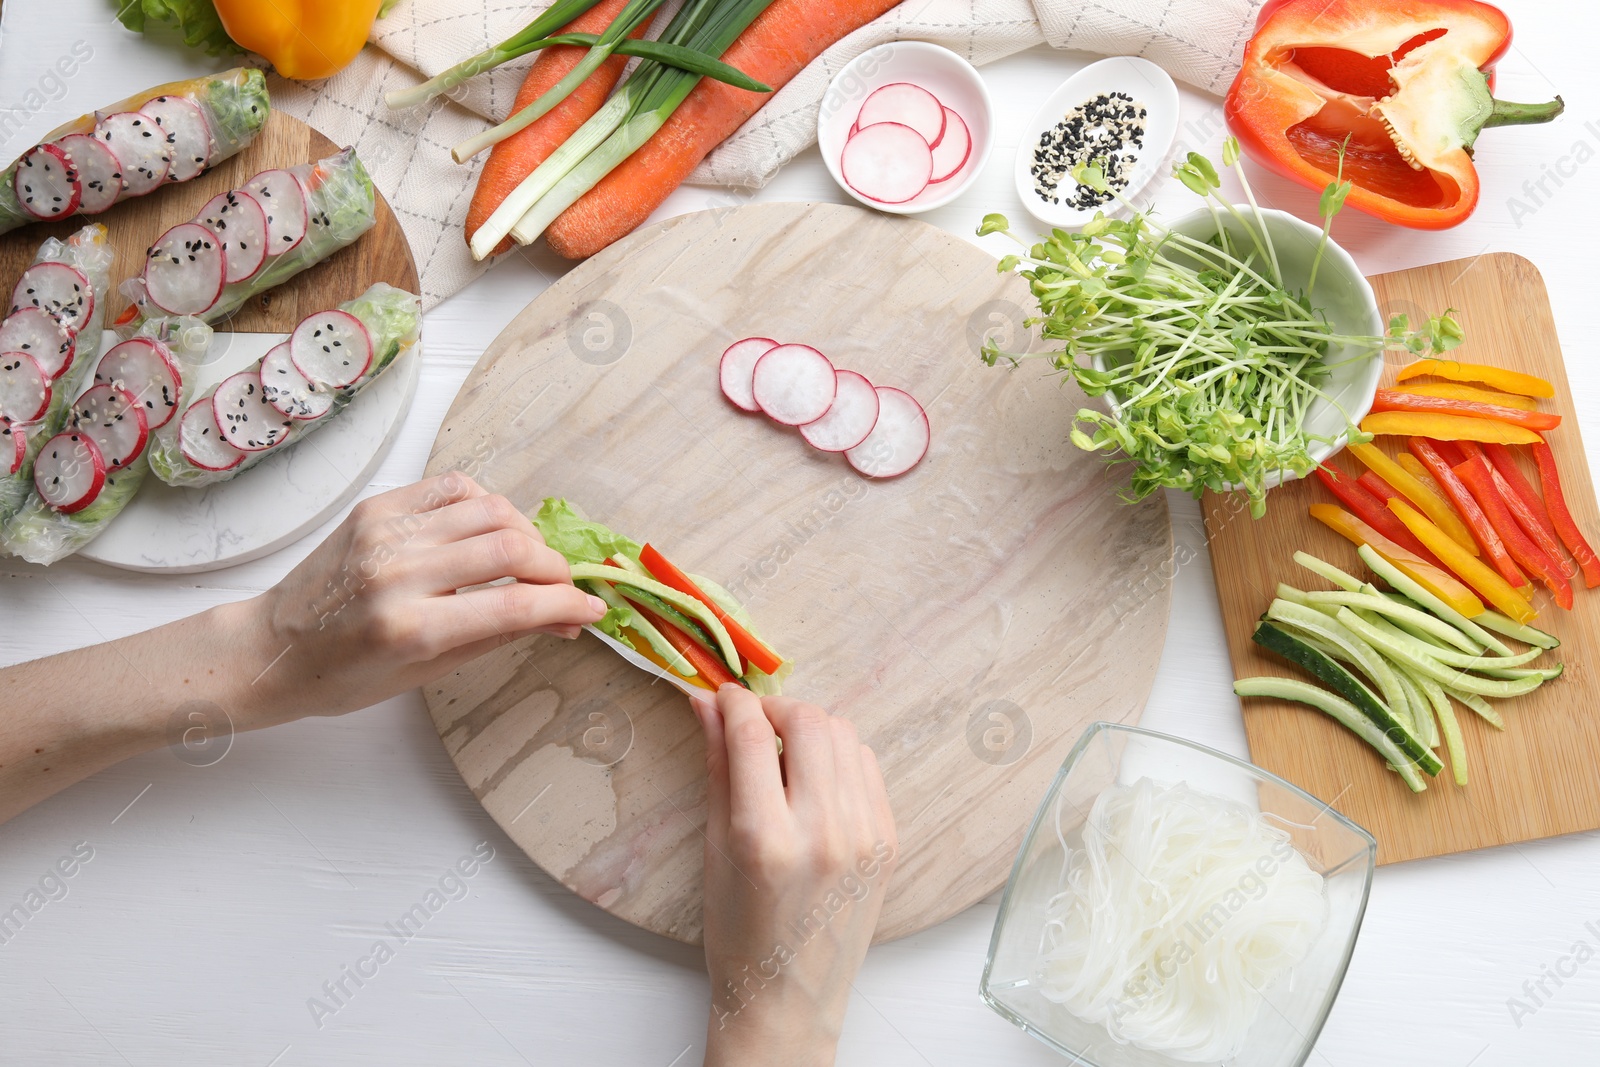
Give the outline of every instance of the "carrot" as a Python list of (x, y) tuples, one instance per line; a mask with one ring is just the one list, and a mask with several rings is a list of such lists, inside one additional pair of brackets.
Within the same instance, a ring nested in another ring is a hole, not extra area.
[[(704, 77), (658, 132), (562, 214), (545, 230), (550, 249), (571, 260), (589, 257), (635, 229), (690, 175), (703, 158), (749, 119), (769, 97)], [(723, 61), (778, 90), (833, 43), (895, 6), (897, 0), (774, 0), (722, 56)]]
[[(513, 189), (599, 109), (617, 83), (629, 57), (613, 54), (556, 107), (511, 137), (493, 147), (481, 171), (467, 217), (465, 236), (469, 239)], [(557, 83), (577, 66), (589, 49), (574, 46), (556, 44), (542, 49), (527, 73), (509, 112), (514, 115)], [(560, 33), (603, 33), (626, 5), (628, 0), (602, 0), (561, 29)], [(509, 250), (513, 243), (507, 237), (492, 251), (495, 256)], [(641, 37), (649, 27), (648, 19), (630, 36)]]

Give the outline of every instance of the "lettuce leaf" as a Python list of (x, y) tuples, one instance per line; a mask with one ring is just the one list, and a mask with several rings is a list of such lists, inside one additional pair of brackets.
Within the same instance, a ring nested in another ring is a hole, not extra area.
[(212, 0), (112, 0), (117, 8), (117, 18), (124, 26), (136, 32), (146, 32), (150, 23), (171, 26), (187, 46), (201, 49), (210, 55), (236, 54), (245, 51), (228, 37)]
[(547, 545), (565, 557), (569, 563), (601, 563), (618, 553), (637, 562), (641, 547), (637, 542), (616, 533), (605, 526), (583, 518), (566, 499), (550, 497), (544, 500), (532, 520)]

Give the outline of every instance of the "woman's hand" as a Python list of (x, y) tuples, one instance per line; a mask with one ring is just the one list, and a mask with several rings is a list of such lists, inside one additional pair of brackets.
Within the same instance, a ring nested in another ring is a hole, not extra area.
[(784, 697), (758, 698), (743, 688), (726, 684), (715, 698), (695, 698), (695, 708), (705, 730), (709, 779), (705, 858), (704, 937), (712, 997), (705, 1062), (710, 1067), (795, 1067), (832, 1063), (851, 988), (875, 929), (897, 853), (897, 839), (884, 782), (873, 751), (860, 743), (852, 724), (814, 706)]

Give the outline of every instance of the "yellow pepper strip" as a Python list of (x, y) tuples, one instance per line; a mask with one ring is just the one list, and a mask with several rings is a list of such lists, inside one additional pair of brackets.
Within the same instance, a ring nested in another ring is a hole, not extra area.
[(637, 653), (664, 671), (690, 684), (709, 691), (711, 687), (698, 676), (686, 677), (671, 668), (669, 664), (654, 650), (646, 639), (630, 627), (625, 627), (622, 632), (629, 638), (629, 642)]
[(1470, 441), (1507, 444), (1531, 444), (1541, 440), (1538, 432), (1493, 419), (1487, 419), (1449, 414), (1390, 411), (1368, 414), (1360, 423), (1361, 430), (1376, 435), (1421, 436), (1437, 440)]
[(1510, 407), (1526, 411), (1537, 411), (1537, 402), (1534, 398), (1455, 382), (1429, 382), (1396, 386), (1394, 391), (1417, 395)]
[(1420, 513), (1396, 497), (1387, 502), (1391, 510), (1419, 540), (1466, 583), (1480, 593), (1502, 612), (1520, 623), (1527, 624), (1537, 617), (1537, 613), (1523, 597), (1493, 569), (1462, 550), (1452, 539)]
[(1473, 556), (1479, 555), (1480, 550), (1469, 529), (1442, 495), (1430, 490), (1427, 486), (1373, 444), (1350, 444), (1347, 449), (1371, 471), (1420, 509), (1454, 541)]
[(1357, 517), (1332, 504), (1320, 503), (1309, 506), (1310, 515), (1356, 545), (1366, 545), (1462, 615), (1472, 619), (1485, 611), (1483, 603), (1459, 580), (1384, 536)]
[(308, 81), (327, 77), (347, 66), (361, 49), (380, 8), (381, 0), (215, 0), (215, 7), (227, 34), (239, 46), (267, 57), (281, 76)]
[(1398, 372), (1397, 380), (1402, 382), (1421, 376), (1432, 376), (1458, 382), (1476, 382), (1504, 391), (1530, 397), (1554, 397), (1554, 388), (1551, 383), (1539, 377), (1492, 366), (1451, 360), (1423, 359), (1407, 365)]

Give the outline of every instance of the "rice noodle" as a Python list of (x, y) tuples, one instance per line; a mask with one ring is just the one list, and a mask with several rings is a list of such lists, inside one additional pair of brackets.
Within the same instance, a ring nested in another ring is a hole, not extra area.
[(1114, 1040), (1194, 1062), (1215, 1062), (1238, 1054), (1263, 1001), (1263, 992), (1306, 956), (1328, 922), (1324, 878), (1310, 869), (1285, 832), (1241, 804), (1179, 784), (1164, 788), (1145, 778), (1132, 786), (1114, 785), (1098, 797), (1083, 827), (1082, 848), (1066, 848), (1065, 889), (1049, 902), (1041, 947), (1041, 993), (1083, 1019), (1104, 1025)]

